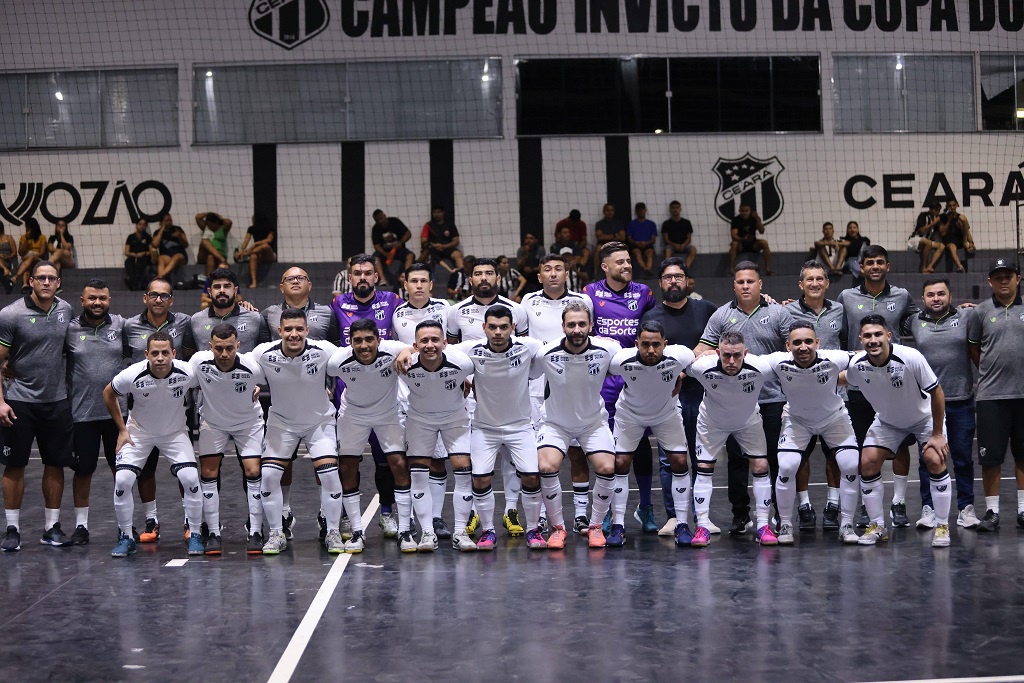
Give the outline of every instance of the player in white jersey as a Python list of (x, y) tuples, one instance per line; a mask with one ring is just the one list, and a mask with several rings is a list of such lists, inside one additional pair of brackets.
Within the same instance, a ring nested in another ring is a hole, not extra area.
[[(564, 255), (548, 254), (540, 262), (538, 278), (542, 286), (541, 290), (527, 294), (521, 302), (530, 323), (529, 335), (545, 343), (560, 340), (564, 335), (562, 327), (562, 310), (569, 301), (582, 301), (593, 311), (593, 301), (589, 296), (569, 290), (566, 284), (570, 266)], [(577, 533), (584, 533), (590, 528), (587, 510), (589, 503), (589, 469), (585, 455), (578, 445), (571, 445), (567, 453), (570, 463), (570, 472), (573, 486), (574, 524)], [(539, 434), (544, 422), (544, 378), (531, 380), (530, 389), (534, 432)], [(548, 532), (546, 520), (542, 514), (541, 530)]]
[(891, 343), (891, 333), (882, 315), (872, 314), (861, 319), (859, 337), (863, 349), (851, 359), (845, 378), (850, 388), (861, 392), (877, 413), (864, 439), (860, 467), (863, 502), (871, 522), (858, 542), (865, 546), (888, 540), (883, 511), (881, 466), (911, 434), (921, 447), (921, 456), (929, 473), (936, 523), (932, 543), (933, 547), (947, 547), (950, 543), (948, 519), (951, 502), (951, 485), (946, 463), (949, 447), (944, 434), (945, 405), (943, 392), (933, 371), (921, 353), (913, 348)]
[(237, 329), (227, 322), (214, 325), (210, 333), (209, 349), (192, 355), (190, 364), (203, 397), (199, 409), (200, 422), (198, 445), (200, 468), (200, 484), (203, 497), (203, 516), (209, 530), (204, 551), (209, 555), (221, 555), (218, 479), (224, 454), (229, 441), (233, 441), (243, 472), (248, 505), (247, 554), (262, 553), (263, 539), (262, 533), (263, 513), (261, 490), (261, 459), (263, 452), (264, 422), (256, 391), (259, 385), (267, 383), (260, 367), (239, 354), (240, 346)]
[(278, 330), (280, 341), (259, 344), (250, 355), (250, 360), (262, 368), (273, 397), (268, 413), (265, 446), (261, 470), (264, 513), (269, 529), (268, 539), (263, 548), (263, 554), (277, 555), (287, 548), (287, 540), (283, 530), (281, 481), (284, 470), (295, 448), (303, 441), (320, 482), (320, 500), (327, 527), (325, 544), (330, 554), (344, 553), (344, 543), (339, 530), (342, 507), (342, 487), (338, 471), (336, 428), (333, 409), (327, 394), (327, 363), (339, 347), (323, 340), (309, 340), (305, 312), (300, 309), (289, 309), (282, 312)]
[[(534, 361), (533, 374), (538, 376), (542, 373), (546, 381), (545, 424), (537, 438), (542, 490), (551, 530), (547, 543), (549, 549), (563, 549), (567, 535), (564, 524), (558, 470), (569, 445), (575, 441), (584, 451), (596, 473), (593, 504), (594, 520), (602, 520), (608, 511), (614, 482), (615, 446), (601, 392), (612, 359), (622, 348), (613, 340), (589, 337), (593, 326), (590, 309), (582, 302), (573, 301), (566, 304), (562, 312), (564, 337), (560, 340), (545, 344)], [(605, 548), (605, 538), (599, 521), (587, 528), (588, 544), (591, 548)]]
[[(513, 312), (516, 336), (525, 336), (529, 330), (529, 321), (524, 310), (519, 304), (499, 295), (497, 290), (498, 266), (494, 259), (482, 258), (475, 262), (469, 279), (472, 295), (458, 304), (450, 310), (447, 323), (448, 343), (484, 339), (483, 328), (484, 316), (487, 309), (494, 304), (505, 305)], [(504, 487), (505, 510), (503, 523), (510, 536), (522, 536), (524, 530), (519, 520), (517, 506), (521, 487), (511, 457), (505, 449), (501, 458), (502, 476)], [(475, 409), (475, 398), (470, 396), (468, 406), (471, 422)]]
[(674, 531), (676, 545), (690, 545), (692, 535), (688, 525), (690, 498), (687, 446), (676, 398), (681, 384), (681, 372), (695, 361), (693, 352), (685, 346), (667, 344), (664, 326), (658, 321), (650, 320), (639, 324), (635, 348), (624, 349), (614, 356), (608, 374), (624, 377), (624, 386), (616, 402), (616, 417), (613, 432), (616, 447), (615, 470), (615, 483), (612, 500), (612, 523), (607, 540), (607, 546), (621, 547), (625, 542), (624, 521), (628, 489), (628, 477), (635, 450), (649, 427), (667, 454), (672, 468), (673, 500), (679, 521)]
[(409, 473), (405, 460), (405, 440), (398, 402), (398, 379), (393, 367), (395, 356), (407, 346), (401, 342), (381, 340), (376, 321), (372, 319), (361, 319), (352, 323), (349, 329), (349, 346), (340, 349), (329, 360), (328, 373), (341, 379), (346, 385), (345, 400), (337, 415), (338, 450), (340, 463), (344, 511), (352, 525), (351, 536), (345, 540), (345, 553), (361, 553), (365, 545), (359, 487), (359, 464), (372, 432), (376, 435), (394, 478), (400, 528), (408, 527), (411, 510)]
[[(433, 320), (442, 326), (446, 325), (450, 306), (446, 300), (431, 298), (434, 285), (430, 266), (422, 263), (414, 263), (405, 270), (405, 284), (407, 300), (396, 309), (392, 319), (392, 330), (396, 338), (411, 347), (415, 342), (415, 328), (423, 320)], [(447, 455), (442, 442), (438, 439), (430, 466), (429, 483), (434, 532), (440, 540), (451, 539), (451, 531), (442, 517), (447, 485)], [(408, 390), (406, 384), (398, 381), (399, 401), (403, 415), (407, 412)]]
[(477, 550), (492, 550), (495, 544), (494, 517), (495, 500), (491, 485), (495, 460), (500, 450), (507, 449), (521, 482), (528, 547), (536, 549), (546, 548), (547, 544), (539, 528), (541, 497), (537, 450), (532, 427), (529, 383), (533, 360), (542, 346), (540, 341), (526, 337), (513, 338), (513, 313), (505, 305), (497, 304), (486, 310), (483, 327), (486, 340), (463, 342), (454, 347), (468, 356), (474, 365), (473, 383), (476, 405), (471, 431), (471, 456), (474, 502), (479, 517), (482, 533), (476, 544)]
[[(202, 513), (202, 498), (196, 460), (187, 432), (184, 401), (186, 391), (195, 385), (195, 378), (188, 363), (174, 360), (175, 353), (172, 339), (166, 332), (158, 331), (148, 336), (145, 354), (146, 360), (134, 364), (118, 373), (103, 391), (104, 404), (118, 428), (117, 454), (115, 462), (114, 508), (119, 530), (119, 542), (111, 553), (113, 557), (125, 557), (136, 552), (136, 544), (132, 535), (132, 520), (134, 505), (132, 489), (152, 450), (157, 447), (171, 464), (171, 471), (178, 479), (184, 490), (183, 502), (186, 518), (192, 530), (188, 539), (188, 555), (203, 555), (204, 548), (199, 531)], [(126, 424), (122, 416), (118, 397), (132, 395), (133, 404)]]
[(769, 509), (772, 503), (772, 490), (767, 459), (767, 446), (758, 404), (759, 392), (766, 381), (773, 376), (770, 366), (760, 357), (748, 354), (742, 334), (730, 330), (721, 335), (716, 355), (710, 353), (701, 355), (686, 371), (687, 375), (698, 380), (704, 388), (705, 395), (699, 411), (696, 430), (698, 438), (697, 451), (697, 472), (693, 487), (694, 506), (697, 520), (697, 529), (691, 541), (691, 546), (704, 547), (710, 543), (710, 531), (707, 526), (712, 490), (712, 477), (716, 460), (726, 452), (726, 442), (730, 436), (734, 437), (749, 465), (753, 478), (753, 493), (756, 500), (757, 528), (755, 538), (762, 545), (776, 545), (778, 541), (769, 524)]
[[(425, 492), (428, 485), (428, 470), (438, 436), (443, 441), (455, 474), (454, 501), (455, 520), (452, 538), (453, 547), (461, 550), (464, 543), (468, 549), (472, 541), (466, 530), (473, 503), (470, 429), (463, 382), (473, 373), (473, 364), (463, 353), (447, 347), (443, 328), (433, 320), (425, 320), (417, 324), (415, 350), (407, 368), (399, 366), (409, 390), (409, 405), (405, 424), (406, 450), (411, 480), (417, 481), (417, 488)], [(413, 539), (409, 528), (399, 528), (399, 545), (403, 553), (436, 549), (437, 541), (433, 530), (424, 525), (419, 546)], [(424, 524), (431, 510), (429, 502), (421, 497), (426, 506), (423, 510), (417, 509), (417, 515)]]
[(778, 377), (787, 401), (783, 414), (781, 435), (779, 445), (779, 471), (776, 483), (776, 503), (780, 518), (777, 536), (780, 544), (794, 544), (792, 517), (796, 496), (795, 484), (798, 471), (816, 437), (822, 440), (826, 448), (834, 453), (840, 469), (840, 498), (841, 518), (839, 539), (846, 543), (857, 543), (859, 538), (853, 528), (853, 515), (858, 503), (857, 481), (859, 449), (850, 419), (838, 389), (838, 377), (849, 365), (850, 354), (844, 351), (819, 349), (819, 339), (811, 322), (798, 322), (791, 328), (786, 341), (788, 352), (776, 352), (763, 357)]

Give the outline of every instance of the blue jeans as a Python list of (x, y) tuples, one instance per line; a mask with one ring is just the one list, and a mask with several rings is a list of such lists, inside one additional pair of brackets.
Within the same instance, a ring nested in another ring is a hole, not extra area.
[[(696, 423), (703, 396), (703, 389), (695, 391), (681, 392), (678, 397), (682, 416), (690, 463), (690, 471), (691, 483), (695, 476), (696, 468)], [(672, 475), (666, 452), (659, 444), (658, 448), (659, 462), (659, 471), (662, 488), (663, 502), (668, 518), (676, 517), (672, 495)]]
[[(972, 455), (972, 445), (976, 428), (975, 404), (973, 398), (959, 401), (947, 401), (945, 407), (947, 439), (949, 445), (957, 491), (957, 509), (962, 510), (968, 505), (974, 505), (974, 471)], [(919, 470), (922, 505), (934, 506), (931, 495), (929, 474), (920, 456), (921, 450), (919, 445)]]

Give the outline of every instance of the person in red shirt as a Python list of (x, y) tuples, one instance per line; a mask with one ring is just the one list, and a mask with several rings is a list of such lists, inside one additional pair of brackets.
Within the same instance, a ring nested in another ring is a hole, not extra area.
[(561, 220), (556, 224), (554, 235), (557, 240), (559, 233), (563, 227), (569, 227), (571, 239), (575, 242), (581, 245), (587, 245), (587, 241), (586, 236), (587, 226), (585, 222), (581, 220), (581, 213), (578, 209), (574, 209), (569, 212), (568, 217)]

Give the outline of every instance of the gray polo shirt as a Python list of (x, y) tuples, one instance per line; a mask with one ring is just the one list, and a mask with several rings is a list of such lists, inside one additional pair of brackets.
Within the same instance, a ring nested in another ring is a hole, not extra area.
[[(724, 332), (735, 331), (743, 335), (747, 349), (753, 354), (764, 355), (773, 352), (785, 350), (785, 341), (794, 322), (794, 318), (786, 308), (777, 304), (769, 304), (763, 297), (756, 309), (749, 315), (740, 309), (735, 300), (718, 308), (708, 321), (700, 341), (710, 347), (717, 348), (720, 337)], [(786, 400), (777, 377), (773, 376), (764, 385), (760, 392), (758, 402), (763, 403), (783, 402)]]
[(191, 316), (191, 328), (196, 350), (209, 350), (209, 346), (212, 336), (212, 330), (217, 324), (225, 323), (233, 325), (237, 331), (237, 336), (240, 343), (239, 353), (250, 353), (258, 343), (259, 332), (262, 320), (261, 315), (257, 312), (245, 310), (236, 304), (230, 312), (224, 317), (219, 317), (211, 306)]
[[(66, 334), (65, 347), (67, 358), (67, 377), (73, 418), (76, 423), (111, 419), (103, 401), (102, 393), (104, 388), (128, 363), (124, 356), (123, 335), (125, 319), (118, 315), (106, 315), (96, 326), (83, 314), (72, 319)], [(120, 399), (123, 414), (127, 413), (126, 399)]]
[(8, 364), (15, 377), (2, 380), (5, 400), (47, 403), (60, 401), (67, 398), (64, 350), (65, 336), (73, 314), (70, 304), (56, 296), (47, 312), (36, 305), (29, 294), (0, 309), (0, 345), (8, 349)]
[(959, 309), (952, 308), (937, 319), (932, 318), (924, 311), (912, 321), (910, 331), (916, 346), (936, 373), (946, 401), (960, 401), (973, 398), (974, 390), (974, 368), (968, 352), (968, 322), (970, 314)]
[(980, 345), (979, 379), (976, 396), (977, 400), (1024, 399), (1024, 306), (1019, 295), (1009, 306), (1002, 306), (994, 296), (980, 303), (970, 313), (968, 327), (968, 342)]
[(859, 339), (860, 322), (862, 318), (870, 314), (878, 314), (884, 318), (893, 334), (894, 342), (898, 341), (899, 337), (909, 333), (908, 325), (912, 317), (918, 315), (921, 311), (907, 290), (886, 283), (885, 288), (876, 296), (871, 295), (863, 286), (843, 290), (836, 301), (844, 310), (843, 326), (841, 336), (847, 340), (845, 349), (853, 351), (862, 349)]
[(819, 339), (819, 348), (827, 350), (842, 350), (841, 337), (844, 314), (843, 308), (834, 301), (825, 299), (821, 312), (817, 313), (806, 305), (802, 296), (801, 298), (784, 306), (796, 321), (812, 325)]
[(157, 331), (165, 331), (171, 336), (178, 360), (184, 360), (182, 350), (186, 349), (189, 354), (197, 349), (192, 334), (189, 315), (172, 311), (168, 312), (168, 318), (159, 328), (154, 326), (147, 317), (147, 309), (143, 312), (126, 320), (123, 333), (125, 352), (132, 364), (146, 359), (144, 355), (149, 335)]
[[(336, 317), (330, 307), (317, 304), (311, 298), (303, 309), (306, 314), (306, 319), (309, 330), (308, 338), (312, 340), (321, 340), (328, 341), (336, 345), (340, 344), (340, 327)], [(279, 340), (278, 328), (280, 324), (280, 317), (285, 307), (289, 307), (285, 302), (267, 307), (260, 313), (261, 321), (258, 343)]]

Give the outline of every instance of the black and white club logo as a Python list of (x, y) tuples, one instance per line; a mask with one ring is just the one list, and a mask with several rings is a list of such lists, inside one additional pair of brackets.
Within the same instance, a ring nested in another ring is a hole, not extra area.
[(742, 158), (728, 159), (719, 158), (712, 169), (719, 181), (719, 188), (715, 198), (716, 213), (725, 221), (729, 222), (739, 214), (739, 205), (748, 203), (760, 216), (765, 225), (771, 223), (781, 215), (784, 205), (784, 199), (778, 184), (778, 177), (785, 169), (776, 156), (766, 159), (758, 159), (747, 153)]
[(252, 30), (261, 37), (289, 50), (310, 40), (325, 30), (329, 23), (330, 15), (326, 0), (253, 0), (249, 10), (249, 23)]

